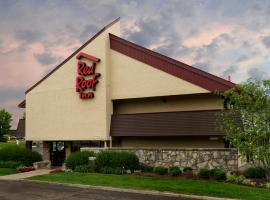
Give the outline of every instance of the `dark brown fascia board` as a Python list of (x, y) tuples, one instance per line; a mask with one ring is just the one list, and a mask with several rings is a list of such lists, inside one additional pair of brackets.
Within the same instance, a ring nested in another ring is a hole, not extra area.
[[(186, 64), (178, 61), (166, 56), (153, 51), (121, 38), (112, 34), (108, 34), (110, 35), (110, 48), (125, 55), (133, 58), (165, 72), (192, 83), (200, 86), (212, 92), (216, 92), (218, 91), (222, 92), (235, 87), (235, 84), (231, 82), (196, 68)], [(164, 63), (168, 64), (165, 67)]]
[(73, 57), (81, 50), (96, 38), (107, 29), (116, 23), (120, 20), (120, 17), (116, 19), (107, 25), (98, 32), (91, 38), (85, 43), (74, 52), (67, 58), (61, 63), (46, 75), (40, 80), (27, 90), (25, 93), (26, 95), (29, 92), (42, 82), (52, 74), (63, 65)]
[(22, 102), (18, 104), (18, 107), (21, 108), (25, 108), (26, 104), (26, 101), (24, 99)]

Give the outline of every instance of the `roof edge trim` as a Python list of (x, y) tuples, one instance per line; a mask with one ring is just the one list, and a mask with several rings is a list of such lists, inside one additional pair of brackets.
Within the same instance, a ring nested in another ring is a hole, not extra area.
[[(176, 60), (146, 48), (136, 44), (114, 35), (110, 33), (111, 46), (110, 48), (116, 51), (128, 56), (145, 63), (160, 70), (164, 71), (170, 74), (187, 81), (213, 92), (216, 91), (214, 87), (210, 85), (212, 84), (219, 87), (216, 88), (219, 91), (225, 91), (235, 86), (235, 84), (231, 82), (209, 73), (199, 69)], [(171, 65), (164, 67), (164, 63)], [(191, 74), (195, 76), (191, 78)], [(208, 84), (203, 83), (208, 81)]]
[(102, 33), (110, 27), (119, 21), (120, 21), (120, 17), (118, 17), (118, 18), (114, 20), (110, 23), (104, 27), (91, 38), (87, 41), (74, 52), (67, 58), (61, 63), (58, 65), (47, 74), (41, 79), (32, 86), (27, 90), (25, 91), (25, 95), (37, 86), (52, 74), (63, 65), (73, 57), (81, 50), (96, 38)]

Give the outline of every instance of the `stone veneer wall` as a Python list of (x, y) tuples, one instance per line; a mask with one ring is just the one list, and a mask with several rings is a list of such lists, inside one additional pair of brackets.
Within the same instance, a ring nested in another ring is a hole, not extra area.
[[(196, 170), (203, 168), (221, 168), (227, 171), (237, 171), (238, 167), (238, 153), (237, 149), (219, 149), (191, 148), (193, 149), (185, 148), (165, 149), (143, 148), (112, 148), (106, 150), (121, 151), (129, 151), (134, 153), (139, 157), (140, 162), (152, 166), (162, 166), (169, 167), (173, 166), (186, 167), (191, 167)], [(80, 150), (85, 151), (85, 150), (89, 151), (93, 150), (96, 151), (105, 150), (103, 149), (83, 148)]]

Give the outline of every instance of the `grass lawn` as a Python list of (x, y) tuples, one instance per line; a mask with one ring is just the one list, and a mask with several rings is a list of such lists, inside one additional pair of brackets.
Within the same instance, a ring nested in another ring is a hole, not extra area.
[[(0, 149), (7, 146), (12, 146), (17, 145), (16, 142), (17, 141), (10, 141), (6, 142), (0, 142)], [(25, 147), (25, 141), (20, 141), (19, 146), (24, 147)]]
[(19, 172), (15, 169), (11, 168), (0, 168), (0, 176), (2, 176), (12, 174), (18, 173)]
[(150, 190), (165, 191), (179, 193), (223, 197), (243, 199), (252, 200), (270, 200), (270, 189), (259, 188), (255, 188), (226, 183), (210, 181), (197, 180), (181, 179), (157, 178), (137, 176), (119, 175), (95, 174), (71, 173), (59, 173), (55, 174), (49, 174), (28, 178), (32, 180), (37, 180), (54, 182), (67, 183), (80, 184), (91, 185), (108, 186), (126, 188), (143, 189)]

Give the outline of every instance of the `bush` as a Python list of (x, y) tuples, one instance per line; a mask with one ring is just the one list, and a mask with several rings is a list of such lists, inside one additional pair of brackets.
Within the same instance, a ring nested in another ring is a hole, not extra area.
[(0, 136), (0, 142), (7, 142), (7, 138), (4, 136)]
[(168, 168), (160, 166), (156, 167), (155, 166), (154, 171), (155, 173), (160, 175), (164, 175), (168, 173)]
[(80, 165), (76, 166), (74, 170), (75, 172), (86, 173), (94, 173), (95, 171), (94, 165)]
[(183, 170), (184, 173), (188, 173), (193, 171), (191, 167), (184, 167)]
[(97, 155), (93, 152), (89, 151), (82, 151), (84, 152), (76, 151), (78, 152), (71, 153), (68, 157), (65, 162), (67, 168), (74, 170), (77, 167), (75, 166), (87, 165), (89, 162), (89, 157), (94, 157)]
[(137, 156), (133, 153), (123, 151), (119, 152), (115, 151), (105, 151), (98, 153), (95, 163), (97, 171), (101, 173), (101, 169), (104, 168), (109, 167), (115, 169), (127, 170), (131, 170), (133, 172), (139, 169), (139, 160)]
[(266, 176), (265, 170), (263, 168), (259, 167), (250, 167), (244, 171), (244, 176), (247, 178), (265, 178)]
[(12, 161), (0, 161), (0, 168), (12, 168), (16, 169), (18, 167), (24, 165), (20, 162)]
[(143, 172), (153, 172), (154, 168), (154, 167), (141, 163), (140, 166), (140, 170)]
[(226, 180), (226, 173), (221, 169), (216, 168), (211, 170), (210, 171), (210, 176), (214, 178), (216, 180)]
[(200, 178), (207, 179), (209, 179), (211, 175), (211, 170), (210, 170), (206, 168), (201, 168), (203, 169), (200, 169), (198, 174)]
[(35, 162), (41, 161), (42, 159), (41, 155), (38, 152), (32, 151), (28, 149), (17, 146), (7, 146), (0, 149), (0, 157), (1, 161), (13, 161), (22, 163), (22, 165), (31, 166)]
[(114, 168), (112, 167), (111, 167), (108, 166), (104, 167), (99, 170), (101, 172), (99, 173), (109, 174), (113, 174), (120, 175), (124, 174), (124, 169), (123, 169), (119, 167)]
[(177, 167), (173, 166), (175, 167), (170, 167), (169, 170), (170, 175), (175, 176), (180, 176), (178, 175), (182, 174), (182, 172), (180, 168), (178, 167)]
[(227, 177), (227, 181), (230, 182), (240, 184), (241, 184), (247, 179), (243, 176), (232, 175)]

